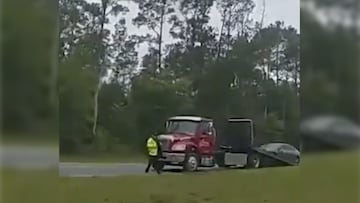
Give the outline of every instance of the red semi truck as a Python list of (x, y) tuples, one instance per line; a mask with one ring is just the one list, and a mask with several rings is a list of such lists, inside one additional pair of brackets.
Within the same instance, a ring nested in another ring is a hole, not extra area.
[(228, 119), (223, 133), (226, 134), (226, 146), (219, 146), (218, 141), (218, 136), (212, 119), (194, 116), (176, 116), (168, 119), (166, 123), (166, 130), (164, 134), (157, 135), (162, 147), (162, 158), (160, 159), (163, 167), (167, 165), (178, 166), (182, 166), (185, 171), (196, 171), (200, 167), (213, 167), (217, 166), (222, 167), (237, 166), (241, 167), (258, 168), (260, 165), (260, 157), (258, 151), (253, 147), (254, 131), (253, 121), (250, 119)]

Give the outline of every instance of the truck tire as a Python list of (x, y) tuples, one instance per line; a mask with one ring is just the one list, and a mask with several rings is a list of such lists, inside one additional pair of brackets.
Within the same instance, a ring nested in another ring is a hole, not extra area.
[(197, 154), (193, 153), (188, 153), (190, 154), (187, 154), (186, 158), (185, 158), (183, 166), (183, 170), (187, 172), (193, 172), (197, 170), (199, 165), (199, 159)]
[(250, 153), (247, 158), (247, 161), (246, 168), (253, 169), (260, 168), (261, 166), (261, 156), (257, 153)]

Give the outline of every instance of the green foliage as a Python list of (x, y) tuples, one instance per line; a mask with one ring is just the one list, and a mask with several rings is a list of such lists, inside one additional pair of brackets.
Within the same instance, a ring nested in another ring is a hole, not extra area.
[[(123, 15), (130, 10), (120, 1), (108, 0), (98, 3), (90, 3), (84, 0), (60, 0), (59, 5), (60, 17), (59, 63), (58, 76), (60, 149), (62, 153), (83, 153), (118, 152), (125, 147), (140, 151), (147, 136), (151, 133), (163, 131), (166, 118), (177, 114), (210, 116), (218, 121), (231, 117), (248, 117), (255, 120), (259, 134), (267, 132), (266, 137), (291, 141), (295, 140), (299, 118), (298, 86), (300, 66), (299, 59), (299, 35), (294, 28), (284, 26), (282, 22), (276, 22), (260, 29), (251, 17), (255, 3), (250, 0), (233, 1), (229, 0), (135, 1), (140, 11), (134, 19), (129, 20)], [(43, 59), (50, 55), (48, 49), (52, 48), (50, 31), (56, 23), (52, 23), (50, 10), (46, 9), (49, 5), (40, 0), (28, 1), (19, 9), (15, 0), (6, 2), (3, 43), (4, 49), (4, 85), (6, 90), (12, 89), (4, 92), (4, 119), (8, 130), (13, 129), (22, 124), (21, 130), (36, 128), (37, 124), (44, 121), (36, 118), (50, 110), (56, 111), (49, 103), (49, 89), (52, 62)], [(324, 93), (324, 84), (335, 77), (323, 76), (319, 73), (312, 76), (321, 78), (318, 93), (309, 93), (308, 103), (321, 103), (320, 96), (312, 97), (316, 94), (333, 98), (336, 92)], [(216, 7), (222, 15), (223, 24), (216, 28), (210, 24), (210, 10)], [(137, 33), (131, 36), (127, 29), (129, 23), (149, 29), (149, 33)], [(151, 46), (139, 65), (137, 46), (145, 42)], [(162, 37), (166, 29), (161, 28), (167, 23), (170, 35), (177, 41), (171, 44), (163, 41)], [(28, 22), (19, 26), (13, 16), (14, 9)], [(309, 77), (310, 82), (302, 87), (308, 88), (315, 81)], [(351, 77), (351, 70), (347, 68), (344, 77)], [(34, 22), (44, 22), (44, 26), (34, 27)], [(93, 133), (93, 127), (96, 122), (98, 129)], [(333, 105), (343, 102), (334, 101)], [(36, 51), (28, 47), (37, 47)], [(98, 89), (99, 79), (102, 85)], [(348, 93), (344, 87), (341, 91)], [(116, 18), (116, 22), (109, 21)], [(99, 116), (94, 115), (97, 110)], [(18, 125), (11, 125), (12, 121)]]
[[(229, 12), (224, 13), (223, 29), (219, 39), (214, 27), (208, 24), (210, 18), (209, 13), (215, 1), (204, 0), (197, 2), (184, 0), (177, 4), (172, 1), (138, 1), (140, 12), (132, 21), (135, 25), (148, 28), (153, 34), (131, 36), (127, 34), (125, 18), (121, 18), (115, 25), (115, 33), (103, 35), (103, 43), (106, 59), (103, 68), (111, 69), (110, 80), (103, 85), (99, 93), (98, 118), (98, 131), (96, 137), (91, 137), (90, 128), (94, 89), (96, 84), (95, 78), (97, 67), (101, 58), (90, 57), (99, 52), (93, 33), (96, 35), (100, 21), (90, 24), (94, 27), (76, 35), (64, 35), (62, 40), (68, 43), (74, 41), (74, 37), (80, 40), (71, 44), (72, 50), (62, 63), (70, 69), (63, 71), (64, 81), (69, 80), (73, 83), (66, 83), (68, 92), (73, 84), (81, 93), (81, 99), (72, 100), (70, 93), (60, 95), (65, 106), (70, 106), (67, 111), (64, 107), (62, 114), (69, 116), (61, 122), (64, 129), (68, 129), (66, 134), (61, 134), (61, 140), (70, 139), (83, 151), (81, 146), (89, 146), (91, 151), (103, 152), (116, 151), (123, 146), (131, 146), (133, 150), (141, 151), (144, 141), (149, 134), (164, 130), (164, 122), (168, 117), (179, 114), (194, 114), (208, 116), (220, 121), (228, 117), (247, 117), (255, 119), (259, 133), (271, 140), (296, 140), (291, 136), (298, 121), (299, 114), (294, 113), (298, 105), (297, 84), (288, 80), (299, 75), (299, 62), (298, 51), (299, 43), (297, 31), (291, 27), (284, 27), (281, 21), (257, 31), (248, 15), (253, 11), (253, 2), (245, 0), (239, 2), (227, 1), (219, 2), (218, 9)], [(104, 7), (79, 1), (71, 3), (78, 6), (64, 14), (64, 18), (72, 13), (78, 13), (76, 18), (70, 18), (75, 22), (84, 23), (89, 20), (85, 17), (87, 11), (92, 16), (100, 19), (102, 12), (93, 12)], [(149, 52), (142, 60), (143, 70), (136, 74), (136, 67), (138, 63), (135, 47), (146, 41), (150, 45)], [(171, 26), (170, 33), (177, 42), (167, 46), (165, 52), (161, 52), (163, 31), (162, 24), (167, 21)], [(275, 81), (269, 74), (274, 71), (282, 77)], [(94, 79), (87, 78), (86, 71), (93, 73)], [(76, 119), (82, 120), (74, 126), (69, 124)], [(68, 30), (69, 25), (64, 27), (64, 31)], [(254, 38), (250, 37), (255, 30)], [(71, 60), (79, 60), (77, 64)], [(83, 70), (79, 67), (89, 67)], [(111, 37), (114, 41), (109, 44)], [(177, 8), (179, 12), (174, 12)]]
[(269, 114), (266, 120), (266, 129), (265, 133), (269, 136), (268, 140), (277, 142), (283, 140), (284, 127), (283, 122), (279, 120), (277, 115), (275, 114)]
[[(74, 55), (65, 62), (60, 65), (59, 80), (59, 124), (61, 140), (70, 145), (75, 145), (75, 143), (83, 141), (81, 140), (90, 136), (90, 131), (89, 126), (91, 123), (91, 117), (93, 101), (93, 90), (96, 83), (96, 74), (90, 69), (85, 68), (82, 60), (81, 62), (81, 57)], [(70, 151), (73, 149), (67, 149), (66, 145), (60, 145), (66, 148), (60, 148), (66, 151)]]
[(146, 137), (157, 131), (161, 132), (164, 128), (164, 123), (167, 118), (173, 115), (186, 112), (189, 107), (190, 100), (183, 89), (187, 89), (182, 82), (177, 82), (170, 84), (166, 81), (148, 76), (149, 75), (140, 75), (133, 83), (131, 93), (129, 96), (129, 107), (132, 113), (130, 117), (137, 128), (135, 133), (139, 136), (136, 140), (140, 144), (142, 144)]
[(118, 145), (115, 145), (119, 142), (117, 137), (113, 136), (104, 128), (99, 128), (98, 133), (98, 135), (96, 136), (94, 141), (95, 145), (94, 144), (95, 150), (93, 150), (97, 153), (112, 152), (113, 152), (116, 146)]
[(4, 1), (2, 7), (2, 38), (1, 42), (2, 52), (2, 87), (3, 123), (4, 131), (38, 133), (48, 133), (41, 130), (51, 123), (47, 121), (53, 116), (51, 113), (52, 107), (49, 98), (50, 93), (51, 55), (52, 46), (55, 36), (54, 30), (55, 20), (51, 18), (52, 13), (49, 4), (45, 1), (34, 0), (23, 2), (16, 0), (12, 1)]

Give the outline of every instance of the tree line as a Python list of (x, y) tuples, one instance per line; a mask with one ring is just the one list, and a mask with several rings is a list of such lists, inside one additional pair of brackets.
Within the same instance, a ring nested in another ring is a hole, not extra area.
[[(164, 122), (167, 117), (180, 114), (209, 116), (221, 123), (225, 118), (235, 116), (253, 118), (258, 125), (259, 132), (263, 138), (296, 141), (296, 128), (299, 116), (298, 92), (299, 86), (300, 57), (299, 52), (300, 43), (298, 30), (290, 26), (285, 26), (283, 22), (276, 22), (265, 27), (251, 18), (255, 5), (252, 0), (235, 1), (231, 0), (173, 1), (175, 0), (135, 1), (139, 9), (136, 17), (127, 23), (125, 16), (130, 11), (121, 1), (104, 0), (99, 3), (91, 3), (81, 0), (76, 1), (60, 0), (60, 8), (60, 93), (60, 140), (64, 151), (79, 150), (84, 143), (90, 144), (94, 150), (112, 151), (126, 146), (141, 147), (146, 136), (164, 128)], [(209, 24), (211, 10), (215, 5), (221, 15), (221, 24), (218, 28)], [(127, 29), (129, 23), (146, 28), (150, 31), (143, 35), (130, 35)], [(149, 52), (139, 61), (136, 46), (146, 43)], [(164, 43), (164, 24), (170, 25), (169, 32), (175, 43)], [(109, 25), (110, 18), (118, 20), (113, 25)]]

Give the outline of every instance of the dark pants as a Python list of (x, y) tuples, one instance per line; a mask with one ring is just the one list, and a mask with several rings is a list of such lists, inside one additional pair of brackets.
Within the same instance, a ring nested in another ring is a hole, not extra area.
[(159, 165), (159, 160), (158, 162), (159, 157), (157, 156), (149, 156), (148, 159), (148, 164), (145, 170), (146, 173), (148, 173), (150, 169), (151, 166), (153, 166), (153, 167), (159, 175), (161, 173)]

